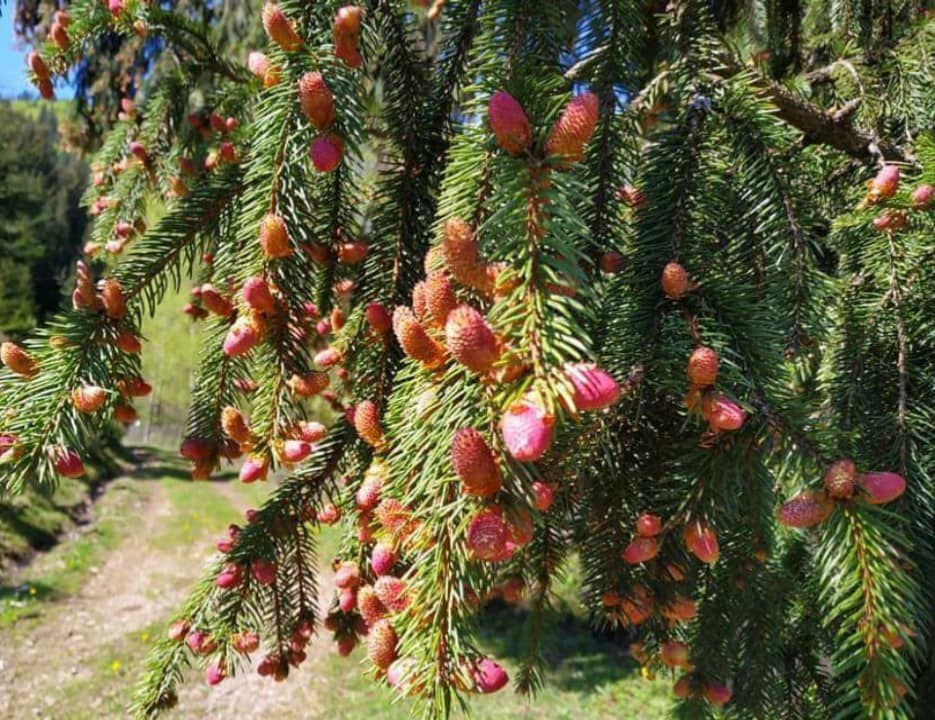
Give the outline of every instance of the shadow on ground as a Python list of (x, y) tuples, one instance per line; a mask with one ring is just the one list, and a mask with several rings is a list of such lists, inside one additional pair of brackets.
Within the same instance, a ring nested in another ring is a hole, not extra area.
[[(628, 645), (634, 638), (629, 634), (619, 631), (597, 631), (584, 618), (576, 614), (565, 603), (559, 602), (556, 607), (546, 610), (539, 633), (540, 641), (539, 648), (545, 671), (550, 675), (549, 682), (564, 690), (576, 692), (586, 692), (638, 673), (639, 666), (628, 653)], [(519, 665), (527, 658), (532, 619), (530, 611), (522, 606), (508, 605), (500, 601), (492, 601), (485, 609), (479, 633), (485, 647), (490, 649), (497, 657), (508, 658)]]

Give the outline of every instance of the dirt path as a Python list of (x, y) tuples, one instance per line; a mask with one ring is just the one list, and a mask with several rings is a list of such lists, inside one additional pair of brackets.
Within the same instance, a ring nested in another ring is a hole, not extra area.
[[(179, 566), (173, 553), (138, 553), (138, 539), (152, 535), (173, 510), (160, 483), (149, 483), (131, 506), (126, 528), (132, 531), (98, 568), (93, 568), (77, 594), (51, 604), (42, 615), (39, 622), (26, 622), (26, 627), (15, 626), (11, 632), (5, 633), (0, 651), (0, 666), (15, 692), (0, 694), (0, 717), (19, 718), (71, 718), (69, 708), (55, 707), (58, 691), (67, 684), (91, 680), (98, 667), (100, 650), (117, 641), (132, 629), (144, 627), (167, 613), (173, 603), (181, 599), (180, 581), (187, 580), (188, 568)], [(52, 573), (55, 569), (52, 555), (37, 559), (38, 571), (44, 563)], [(162, 584), (169, 577), (175, 582)]]
[[(198, 577), (212, 550), (211, 538), (251, 504), (239, 489), (226, 483), (199, 484), (198, 492), (214, 493), (212, 498), (228, 515), (194, 528), (187, 521), (181, 526), (192, 541), (179, 543), (172, 533), (177, 508), (164, 482), (146, 479), (134, 483), (135, 498), (125, 510), (120, 541), (87, 576), (76, 594), (44, 604), (39, 618), (28, 618), (0, 633), (0, 719), (84, 720), (127, 717), (125, 705), (155, 634), (163, 632), (167, 619)], [(181, 688), (179, 708), (165, 717), (222, 720), (247, 717), (314, 718), (314, 682), (308, 669), (314, 657), (328, 650), (327, 641), (318, 638), (309, 649), (310, 662), (285, 684), (275, 684), (250, 672), (210, 691), (196, 674)], [(54, 553), (37, 558), (30, 571), (54, 573), (62, 562)]]

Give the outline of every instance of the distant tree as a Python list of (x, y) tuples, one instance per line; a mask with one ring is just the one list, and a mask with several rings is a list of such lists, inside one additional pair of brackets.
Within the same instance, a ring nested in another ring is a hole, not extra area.
[[(67, 79), (74, 92), (76, 102), (70, 108), (68, 119), (61, 129), (64, 140), (69, 146), (84, 151), (97, 149), (104, 135), (119, 119), (122, 99), (133, 99), (145, 79), (162, 65), (170, 65), (177, 61), (173, 52), (164, 53), (164, 43), (159, 34), (141, 30), (129, 34), (107, 29), (97, 33), (83, 45), (80, 60), (71, 67)], [(220, 0), (214, 3), (203, 0), (168, 0), (159, 4), (163, 11), (178, 13), (177, 17), (212, 27), (219, 48), (228, 56), (245, 59), (249, 49), (261, 46), (265, 39), (259, 21), (260, 4), (241, 0)], [(16, 0), (11, 3), (14, 11), (14, 31), (19, 38), (38, 48), (49, 39), (55, 24), (55, 11), (64, 10), (68, 3), (61, 0)]]
[(86, 223), (86, 214), (80, 207), (80, 198), (87, 179), (87, 170), (83, 162), (59, 149), (56, 117), (51, 109), (44, 107), (35, 120), (17, 111), (8, 103), (0, 103), (0, 248), (0, 333), (13, 334), (26, 332), (58, 309), (68, 269), (79, 254)]

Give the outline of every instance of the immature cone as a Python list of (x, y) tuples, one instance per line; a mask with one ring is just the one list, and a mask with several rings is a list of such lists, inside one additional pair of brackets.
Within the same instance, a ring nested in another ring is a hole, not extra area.
[(376, 667), (385, 670), (396, 658), (397, 635), (389, 621), (384, 619), (374, 623), (367, 635), (368, 656)]
[(253, 310), (267, 315), (271, 315), (275, 313), (276, 307), (275, 301), (267, 283), (263, 277), (259, 276), (255, 276), (247, 279), (244, 283), (242, 290), (242, 296), (244, 300)]
[(689, 650), (687, 645), (683, 642), (679, 641), (669, 641), (660, 644), (660, 661), (669, 667), (686, 667), (690, 666)]
[(52, 100), (55, 98), (54, 87), (50, 77), (45, 77), (43, 78), (37, 78), (36, 85), (42, 99), (48, 100)]
[(116, 280), (111, 278), (103, 281), (100, 293), (100, 299), (107, 315), (112, 319), (119, 320), (125, 317), (127, 310), (126, 301), (120, 283)]
[(672, 261), (667, 264), (663, 269), (661, 277), (661, 284), (664, 295), (668, 298), (677, 300), (683, 297), (690, 289), (690, 279), (687, 271), (680, 263)]
[(550, 415), (535, 402), (528, 398), (512, 404), (503, 415), (500, 426), (503, 440), (512, 456), (518, 460), (526, 462), (533, 462), (541, 458), (547, 451), (551, 444), (554, 422), (554, 418)]
[(565, 374), (573, 388), (573, 402), (577, 411), (595, 411), (605, 409), (616, 403), (620, 397), (620, 387), (611, 375), (593, 363), (570, 363), (565, 365)]
[(482, 694), (488, 694), (493, 693), (501, 689), (507, 684), (509, 677), (503, 668), (497, 663), (489, 659), (484, 659), (474, 664), (471, 673), (475, 686), (476, 691)]
[(928, 209), (932, 204), (934, 198), (935, 200), (935, 187), (928, 184), (919, 185), (911, 194), (910, 201), (914, 209)]
[(211, 284), (206, 284), (201, 287), (200, 297), (203, 305), (211, 312), (221, 317), (226, 317), (230, 315), (233, 309), (231, 302), (227, 299)]
[(469, 305), (460, 305), (449, 313), (445, 326), (446, 344), (452, 356), (464, 366), (476, 373), (485, 373), (493, 366), (500, 354), (499, 344), (492, 330), (481, 313)]
[(228, 563), (221, 571), (216, 578), (215, 583), (217, 587), (224, 589), (231, 589), (240, 585), (243, 581), (244, 577), (242, 568), (234, 563)]
[(280, 457), (284, 463), (298, 463), (306, 459), (313, 452), (313, 446), (309, 443), (302, 440), (291, 439), (283, 442), (280, 452)]
[(144, 397), (148, 395), (152, 392), (152, 386), (140, 377), (132, 377), (118, 380), (117, 387), (121, 395), (127, 397)]
[(714, 531), (704, 523), (700, 521), (692, 521), (686, 528), (683, 534), (683, 538), (687, 549), (703, 563), (712, 564), (716, 562), (719, 557), (719, 545), (717, 537)]
[(725, 684), (714, 682), (708, 682), (705, 686), (703, 692), (705, 697), (710, 703), (716, 707), (722, 707), (732, 699), (732, 691)]
[(331, 134), (329, 135), (316, 138), (313, 142), (310, 151), (310, 156), (314, 166), (317, 171), (326, 173), (335, 170), (340, 163), (343, 155), (343, 142), (339, 136)]
[(32, 378), (38, 371), (38, 365), (28, 353), (23, 348), (16, 344), (8, 341), (0, 344), (0, 359), (8, 368), (12, 372), (25, 378)]
[(491, 128), (499, 146), (508, 153), (512, 155), (518, 155), (524, 152), (531, 142), (531, 129), (529, 121), (521, 105), (508, 93), (504, 91), (497, 91), (490, 98), (488, 108), (488, 117)]
[(262, 81), (264, 87), (269, 88), (279, 83), (282, 76), (281, 70), (270, 62), (269, 58), (264, 53), (254, 51), (249, 53), (248, 58), (248, 67), (251, 72)]
[(301, 397), (312, 397), (324, 391), (328, 386), (330, 381), (328, 375), (322, 372), (314, 372), (304, 375), (293, 374), (286, 384), (294, 395)]
[(261, 222), (259, 239), (265, 256), (271, 258), (281, 258), (290, 256), (293, 252), (290, 245), (288, 232), (283, 218), (275, 214), (267, 214)]
[(240, 316), (229, 329), (223, 343), (223, 352), (229, 357), (235, 357), (245, 354), (262, 341), (262, 327), (253, 316)]
[(251, 575), (260, 585), (270, 585), (274, 583), (276, 578), (277, 568), (276, 563), (262, 559), (256, 559), (251, 563), (250, 570)]
[(865, 494), (864, 496), (867, 502), (874, 505), (888, 503), (898, 498), (905, 492), (906, 482), (901, 475), (890, 472), (867, 472), (860, 475), (858, 482)]
[(262, 21), (264, 29), (270, 39), (276, 43), (284, 50), (288, 52), (294, 52), (302, 46), (302, 40), (297, 33), (292, 23), (275, 3), (267, 2), (264, 6), (262, 12)]
[(738, 405), (722, 396), (717, 396), (705, 409), (705, 417), (712, 429), (722, 431), (733, 431), (739, 429), (745, 421), (747, 413)]
[(433, 328), (443, 328), (450, 314), (458, 305), (458, 301), (448, 277), (443, 273), (436, 272), (428, 275), (424, 283), (424, 321)]
[(894, 165), (885, 165), (878, 173), (871, 183), (870, 193), (874, 198), (885, 199), (891, 198), (897, 192), (900, 176), (900, 172), (898, 166)]
[(207, 439), (195, 437), (190, 437), (183, 440), (180, 447), (179, 452), (181, 456), (193, 462), (197, 462), (211, 458), (214, 453), (214, 445)]
[(643, 537), (654, 537), (660, 534), (662, 530), (662, 520), (656, 515), (648, 513), (643, 513), (637, 518), (636, 525), (637, 534)]
[(80, 477), (85, 474), (85, 470), (82, 460), (74, 450), (59, 448), (54, 454), (53, 462), (56, 472), (63, 477), (74, 478)]
[(659, 552), (659, 545), (658, 540), (654, 537), (647, 537), (637, 536), (628, 545), (622, 553), (623, 561), (629, 564), (640, 564), (648, 561), (656, 557)]
[(356, 45), (344, 37), (335, 39), (335, 57), (343, 61), (349, 68), (359, 68), (362, 64), (362, 57)]
[(845, 458), (836, 461), (829, 466), (823, 477), (824, 486), (831, 497), (842, 499), (850, 498), (853, 494), (857, 478), (857, 469), (853, 460)]
[(342, 242), (337, 249), (338, 260), (341, 264), (348, 265), (355, 265), (361, 262), (366, 256), (369, 248), (366, 243), (358, 241)]
[(387, 614), (387, 609), (377, 595), (375, 589), (369, 585), (364, 585), (359, 588), (357, 595), (357, 606), (363, 620), (368, 626), (372, 626)]
[(248, 484), (253, 482), (266, 480), (268, 472), (268, 459), (264, 456), (250, 455), (244, 463), (239, 473), (239, 478), (241, 482)]
[(333, 95), (320, 72), (308, 72), (302, 76), (299, 82), (299, 100), (302, 111), (310, 123), (316, 130), (323, 131), (328, 129), (333, 123), (335, 119), (335, 108)]
[(71, 396), (73, 405), (79, 412), (86, 413), (92, 413), (101, 408), (106, 401), (107, 397), (107, 392), (105, 388), (93, 385), (85, 385), (74, 389)]
[[(343, 354), (336, 348), (328, 347), (317, 352), (313, 358), (313, 362), (316, 366), (324, 368), (330, 368), (340, 363), (343, 359)], [(340, 326), (335, 326), (332, 320), (332, 325), (335, 330), (339, 330)], [(333, 318), (339, 318), (342, 316), (332, 313)], [(344, 322), (342, 320), (337, 324), (339, 325)]]
[(115, 336), (114, 342), (117, 348), (123, 352), (129, 354), (138, 354), (143, 349), (140, 341), (133, 333), (124, 331)]
[(467, 532), (467, 547), (474, 558), (483, 561), (496, 562), (506, 559), (511, 554), (508, 545), (510, 541), (510, 530), (503, 518), (502, 513), (497, 506), (480, 511), (470, 522)]
[(673, 694), (680, 699), (686, 699), (692, 696), (693, 692), (691, 676), (683, 675), (673, 684)]
[(497, 493), (501, 487), (502, 481), (498, 465), (493, 453), (480, 433), (472, 428), (463, 428), (455, 433), (451, 449), (452, 465), (462, 484), (462, 490), (467, 494), (480, 497), (488, 497)]
[(48, 80), (50, 77), (50, 72), (48, 66), (40, 55), (36, 52), (30, 52), (27, 58), (27, 63), (30, 69), (36, 77), (37, 80)]
[(549, 154), (558, 156), (567, 164), (580, 161), (584, 156), (584, 150), (595, 130), (598, 118), (599, 102), (595, 93), (587, 92), (573, 98), (554, 125), (546, 145), (546, 150)]
[(699, 346), (691, 353), (686, 371), (689, 381), (695, 386), (708, 386), (713, 385), (717, 378), (719, 366), (719, 359), (717, 353), (711, 348), (704, 346)]
[(119, 422), (128, 425), (134, 422), (138, 419), (138, 413), (132, 406), (122, 401), (118, 401), (114, 408), (114, 418)]
[(365, 317), (372, 330), (378, 335), (383, 335), (392, 329), (392, 318), (384, 306), (378, 302), (371, 302), (367, 307), (365, 311)]
[(488, 277), (486, 265), (480, 255), (478, 244), (474, 234), (469, 225), (464, 220), (453, 218), (445, 222), (442, 245), (445, 265), (452, 277), (458, 282), (465, 286), (488, 292), (492, 289), (492, 285)]
[(335, 586), (340, 589), (355, 588), (359, 585), (360, 578), (359, 569), (356, 563), (348, 561), (341, 563), (335, 571)]
[(398, 306), (393, 313), (393, 326), (395, 335), (403, 350), (408, 356), (418, 361), (428, 368), (433, 370), (445, 362), (445, 348), (429, 336), (415, 317), (411, 309), (405, 306)]
[(381, 542), (376, 544), (371, 553), (371, 568), (376, 576), (386, 575), (391, 573), (396, 562), (396, 554), (390, 545)]
[(53, 22), (50, 29), (49, 36), (52, 42), (58, 49), (63, 51), (67, 50), (70, 44), (70, 39), (66, 28), (58, 22)]
[(74, 309), (85, 309), (92, 310), (98, 308), (98, 301), (95, 291), (93, 277), (90, 267), (82, 260), (76, 262), (76, 287), (72, 295), (72, 301)]
[(357, 507), (360, 512), (367, 512), (375, 508), (380, 501), (380, 494), (388, 474), (388, 468), (383, 460), (374, 460), (364, 475), (363, 480), (355, 495)]
[(260, 645), (260, 638), (256, 633), (249, 631), (244, 631), (232, 635), (232, 644), (236, 651), (243, 654), (249, 654), (256, 651)]
[(538, 481), (532, 483), (533, 499), (533, 504), (537, 511), (544, 513), (548, 511), (552, 505), (554, 501), (555, 490), (553, 485)]
[(352, 5), (347, 5), (340, 8), (336, 14), (333, 26), (335, 36), (346, 37), (358, 35), (360, 29), (363, 12), (363, 7)]
[(383, 443), (384, 439), (383, 429), (380, 423), (379, 411), (375, 403), (369, 400), (364, 400), (356, 405), (354, 416), (354, 426), (359, 436), (367, 443), (373, 447), (377, 447)]
[(778, 522), (786, 527), (799, 528), (809, 528), (819, 524), (827, 519), (834, 507), (823, 492), (817, 493), (807, 490), (801, 492), (783, 504), (778, 513)]
[(405, 610), (409, 603), (408, 597), (406, 594), (407, 587), (405, 581), (397, 577), (390, 575), (385, 575), (377, 578), (374, 584), (374, 590), (379, 599), (388, 610), (395, 613)]
[(214, 686), (220, 684), (226, 677), (226, 671), (219, 664), (213, 663), (208, 666), (205, 672), (205, 682), (210, 686)]

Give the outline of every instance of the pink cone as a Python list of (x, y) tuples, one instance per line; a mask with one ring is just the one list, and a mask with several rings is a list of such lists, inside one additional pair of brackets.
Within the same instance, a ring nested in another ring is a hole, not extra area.
[(275, 301), (264, 278), (256, 276), (246, 280), (242, 289), (242, 295), (246, 303), (255, 310), (268, 314), (272, 314), (275, 310)]
[(392, 548), (388, 545), (384, 543), (378, 543), (373, 549), (371, 556), (371, 567), (376, 575), (380, 576), (390, 574), (396, 561), (396, 556)]
[(311, 453), (313, 448), (311, 444), (303, 440), (288, 440), (283, 443), (281, 457), (283, 461), (291, 463), (297, 463), (307, 458)]
[(745, 421), (746, 417), (745, 411), (737, 404), (723, 397), (719, 397), (715, 402), (713, 408), (708, 412), (707, 419), (712, 429), (727, 431), (733, 431), (739, 429)]
[(55, 469), (58, 474), (64, 477), (75, 478), (83, 476), (85, 471), (82, 460), (74, 450), (66, 449), (60, 449), (56, 455), (54, 463)]
[(275, 563), (261, 559), (257, 559), (252, 562), (251, 567), (251, 574), (256, 581), (262, 585), (269, 585), (275, 582), (277, 569)]
[(245, 483), (251, 483), (260, 480), (265, 480), (268, 472), (268, 463), (265, 459), (254, 456), (249, 456), (241, 468), (239, 475), (239, 479)]
[(504, 414), (501, 423), (501, 432), (505, 443), (512, 456), (520, 461), (531, 462), (538, 460), (546, 453), (550, 446), (553, 432), (554, 418), (531, 400), (525, 399), (510, 406)]
[(205, 677), (207, 685), (213, 686), (217, 685), (223, 681), (226, 677), (225, 671), (217, 664), (212, 664), (207, 667)]
[(315, 169), (320, 172), (330, 172), (336, 169), (341, 161), (343, 153), (343, 148), (339, 140), (334, 136), (320, 137), (315, 140), (311, 146), (310, 155)]
[(475, 664), (474, 668), (472, 668), (472, 674), (477, 691), (483, 694), (493, 693), (503, 688), (507, 683), (509, 679), (507, 674), (501, 666), (492, 660), (484, 659)]
[(653, 537), (647, 537), (637, 536), (628, 545), (623, 552), (622, 556), (624, 561), (629, 564), (640, 564), (648, 561), (656, 557), (659, 552), (659, 544), (657, 539)]
[(573, 400), (577, 411), (592, 411), (605, 409), (618, 401), (620, 396), (620, 387), (613, 377), (593, 363), (577, 363), (565, 365), (565, 373), (574, 388)]
[(865, 472), (858, 479), (859, 484), (866, 494), (866, 500), (871, 504), (884, 504), (895, 500), (905, 492), (906, 483), (903, 477), (898, 474), (890, 472)]
[(242, 355), (248, 352), (259, 343), (261, 338), (254, 324), (240, 319), (232, 325), (227, 334), (223, 344), (223, 351), (227, 356), (232, 357)]
[(895, 194), (899, 184), (900, 174), (898, 166), (894, 165), (885, 165), (878, 173), (872, 182), (871, 187), (873, 192), (881, 198), (886, 199), (891, 197)]
[(224, 566), (223, 570), (219, 574), (216, 579), (216, 586), (223, 589), (230, 589), (236, 587), (242, 583), (243, 579), (243, 573), (240, 567), (232, 563)]

